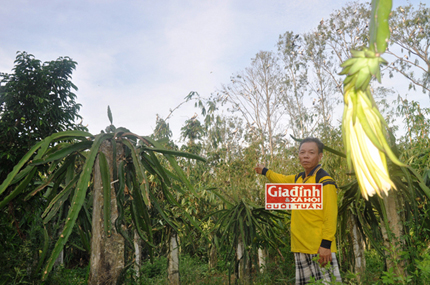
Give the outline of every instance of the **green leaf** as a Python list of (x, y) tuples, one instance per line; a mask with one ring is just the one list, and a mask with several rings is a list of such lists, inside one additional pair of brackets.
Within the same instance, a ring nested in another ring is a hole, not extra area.
[(14, 178), (15, 176), (34, 153), (37, 150), (44, 144), (43, 140), (32, 147), (28, 153), (15, 165), (12, 171), (13, 172), (10, 172), (6, 178), (0, 186), (0, 194), (2, 194), (6, 189)]
[(56, 185), (58, 188), (59, 182), (60, 184), (63, 179), (60, 177), (64, 174), (66, 174), (68, 167), (74, 162), (74, 158), (72, 157), (68, 157), (61, 167), (56, 171), (51, 174), (46, 180), (44, 183), (43, 183), (38, 187), (29, 193), (23, 200), (27, 200), (34, 196), (35, 194), (43, 189), (48, 186), (49, 186), (52, 181), (53, 181), (58, 184)]
[(177, 231), (177, 225), (175, 225), (173, 219), (169, 219), (166, 214), (162, 207), (161, 206), (158, 200), (154, 197), (153, 193), (150, 192), (151, 201), (152, 201), (154, 206), (160, 214), (166, 223), (176, 231)]
[(60, 208), (68, 198), (72, 190), (74, 185), (75, 185), (79, 178), (79, 176), (78, 175), (73, 178), (65, 188), (52, 199), (48, 206), (42, 214), (41, 218), (44, 218), (44, 224), (48, 223), (55, 215), (58, 211)]
[(50, 240), (50, 238), (47, 230), (45, 226), (44, 227), (44, 232), (43, 230), (44, 236), (44, 243), (42, 248), (42, 252), (39, 258), (39, 259), (35, 272), (38, 272), (42, 266), (45, 258), (48, 251)]
[(110, 183), (111, 181), (110, 176), (110, 172), (108, 162), (103, 152), (99, 152), (99, 164), (102, 183), (103, 191), (103, 211), (104, 227), (105, 233), (109, 238), (111, 235), (111, 187)]
[(31, 171), (28, 175), (12, 192), (0, 202), (0, 209), (1, 209), (5, 206), (12, 200), (17, 196), (22, 193), (23, 189), (24, 191), (28, 185), (31, 181), (37, 170), (37, 169), (33, 167)]
[(141, 190), (141, 193), (146, 205), (150, 204), (148, 200), (146, 195), (149, 191), (149, 187), (147, 178), (145, 172), (144, 168), (139, 158), (138, 154), (134, 145), (127, 139), (123, 138), (122, 143), (130, 149), (134, 167), (135, 167), (136, 175), (137, 181), (138, 179), (138, 184)]
[(233, 206), (234, 205), (230, 202), (222, 195), (217, 191), (215, 190), (218, 188), (211, 188), (207, 189), (207, 190), (212, 192), (217, 196), (225, 203), (229, 206)]
[(165, 184), (170, 186), (171, 184), (170, 180), (166, 173), (164, 166), (163, 168), (155, 154), (152, 152), (150, 152), (150, 157), (149, 157), (144, 153), (142, 153), (142, 157), (147, 160), (147, 161), (152, 163), (152, 164), (155, 168), (153, 169), (156, 174), (162, 179)]
[(126, 241), (128, 241), (129, 246), (133, 245), (133, 242), (128, 235), (126, 231), (124, 231), (122, 227), (122, 223), (124, 222), (124, 204), (125, 176), (125, 161), (121, 161), (118, 168), (118, 178), (119, 182), (118, 183), (117, 200), (118, 216), (116, 220), (115, 221), (115, 227), (118, 233), (119, 233), (123, 236)]
[(94, 163), (99, 149), (102, 142), (107, 139), (112, 138), (112, 134), (101, 134), (96, 136), (95, 140), (91, 148), (80, 175), (72, 202), (67, 216), (65, 225), (61, 234), (55, 245), (44, 271), (42, 277), (43, 282), (49, 273), (51, 271), (56, 259), (60, 253), (67, 241), (72, 231), (79, 213), (83, 204), (85, 200), (87, 190), (93, 170)]
[(186, 158), (199, 160), (203, 162), (206, 162), (206, 159), (200, 156), (190, 153), (183, 152), (179, 151), (167, 150), (168, 149), (154, 148), (142, 147), (142, 150), (154, 152), (157, 152), (165, 154), (169, 154), (171, 155), (184, 157)]
[[(172, 167), (173, 167), (175, 171), (178, 175), (181, 180), (187, 187), (192, 193), (196, 194), (194, 188), (187, 178), (183, 171), (178, 165), (175, 159), (170, 155), (166, 153), (164, 153), (164, 155), (167, 159)], [(161, 149), (161, 145), (157, 144), (159, 143), (155, 141), (148, 137), (145, 137), (146, 141), (147, 140), (156, 147), (156, 148)]]
[(74, 143), (72, 144), (67, 147), (65, 147), (50, 155), (43, 159), (34, 160), (30, 165), (38, 165), (43, 164), (61, 159), (70, 154), (75, 152), (84, 150), (90, 148), (93, 142), (91, 141), (82, 141), (84, 142)]
[(109, 104), (108, 106), (108, 110), (107, 108), (108, 116), (111, 126), (113, 123), (113, 119), (111, 110)]
[[(137, 231), (139, 235), (146, 243), (152, 247), (154, 247), (152, 237), (152, 230), (151, 223), (149, 217), (148, 209), (143, 200), (140, 192), (140, 188), (135, 180), (134, 187), (132, 193), (133, 197), (132, 206), (132, 215), (135, 225)], [(146, 232), (147, 238), (142, 231), (142, 230)]]
[[(0, 186), (0, 194), (2, 194), (9, 185), (13, 181), (15, 177), (24, 165), (39, 148), (38, 154), (35, 156), (35, 160), (40, 159), (46, 151), (50, 143), (56, 140), (66, 137), (85, 137), (92, 136), (90, 133), (81, 131), (64, 131), (66, 132), (61, 132), (54, 134), (39, 142), (34, 145), (13, 168), (12, 172), (10, 172), (6, 178)], [(25, 168), (23, 171), (27, 171)]]

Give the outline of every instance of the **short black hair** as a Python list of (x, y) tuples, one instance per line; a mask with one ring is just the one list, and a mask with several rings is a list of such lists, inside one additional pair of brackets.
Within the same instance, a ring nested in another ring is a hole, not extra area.
[(299, 151), (302, 145), (303, 144), (309, 142), (313, 142), (317, 144), (318, 148), (318, 153), (323, 153), (324, 144), (317, 138), (311, 137), (307, 137), (300, 142), (299, 149)]

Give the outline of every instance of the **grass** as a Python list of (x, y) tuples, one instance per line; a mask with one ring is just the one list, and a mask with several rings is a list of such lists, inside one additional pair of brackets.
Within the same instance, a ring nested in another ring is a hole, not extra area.
[[(229, 276), (228, 269), (228, 264), (220, 257), (216, 268), (209, 268), (207, 262), (198, 257), (191, 257), (185, 254), (180, 257), (180, 272), (181, 284), (199, 284), (197, 285), (226, 284), (242, 284), (233, 273)], [(52, 272), (46, 282), (24, 278), (26, 272), (11, 272), (11, 274), (1, 275), (10, 277), (0, 281), (0, 285), (7, 284), (32, 284), (36, 285), (41, 284), (52, 285), (56, 284), (69, 285), (87, 284), (89, 272), (89, 266), (79, 268), (69, 269), (63, 267), (59, 267)], [(284, 255), (286, 260), (282, 260), (279, 256), (274, 256), (264, 269), (263, 273), (259, 273), (254, 267), (252, 270), (250, 284), (268, 284), (272, 285), (279, 284), (294, 284), (295, 280), (294, 277), (295, 273), (294, 260), (288, 255)], [(133, 285), (147, 284), (150, 285), (161, 285), (168, 284), (167, 273), (167, 258), (162, 256), (155, 258), (154, 264), (147, 261), (142, 263), (140, 270), (140, 277), (136, 279), (136, 273), (133, 266), (129, 266), (124, 275), (124, 279), (122, 284)], [(395, 276), (390, 276), (389, 272), (384, 272), (384, 264), (380, 256), (374, 251), (370, 250), (365, 252), (366, 262), (366, 275), (361, 277), (361, 282), (358, 283), (356, 274), (345, 272), (341, 273), (344, 283), (345, 284), (397, 284)], [(411, 281), (414, 275), (417, 284), (427, 284), (430, 279), (430, 254), (425, 252), (420, 260), (417, 260), (417, 271), (408, 276)]]

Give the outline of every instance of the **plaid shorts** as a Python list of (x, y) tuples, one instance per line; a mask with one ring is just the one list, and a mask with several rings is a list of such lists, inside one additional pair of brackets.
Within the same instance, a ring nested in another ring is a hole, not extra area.
[(293, 253), (295, 257), (296, 271), (296, 285), (300, 285), (308, 283), (313, 276), (317, 280), (323, 279), (325, 284), (325, 282), (329, 283), (333, 281), (339, 282), (340, 285), (342, 281), (339, 270), (338, 264), (335, 253), (332, 253), (332, 260), (331, 265), (329, 269), (320, 267), (319, 262), (312, 260), (318, 255), (316, 254)]

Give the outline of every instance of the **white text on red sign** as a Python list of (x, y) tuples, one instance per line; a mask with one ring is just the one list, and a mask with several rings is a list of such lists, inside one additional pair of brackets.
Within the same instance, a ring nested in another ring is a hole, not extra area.
[(306, 184), (288, 183), (267, 183), (265, 186), (265, 206), (266, 210), (287, 210), (291, 209), (298, 210), (321, 210), (323, 207), (323, 188), (321, 183), (312, 184), (304, 183)]

